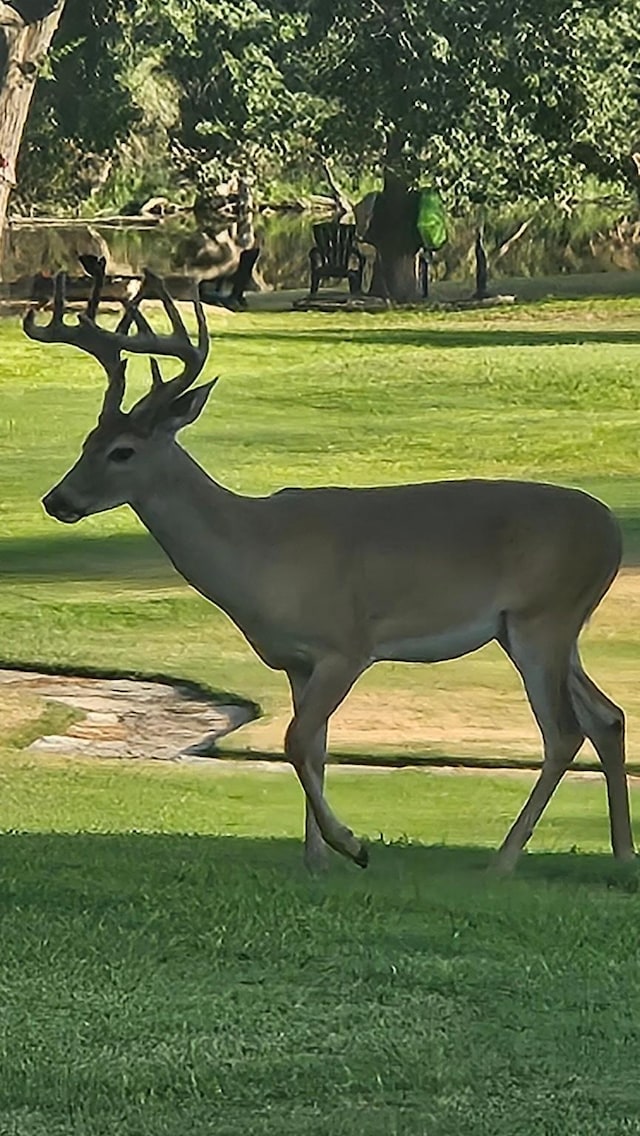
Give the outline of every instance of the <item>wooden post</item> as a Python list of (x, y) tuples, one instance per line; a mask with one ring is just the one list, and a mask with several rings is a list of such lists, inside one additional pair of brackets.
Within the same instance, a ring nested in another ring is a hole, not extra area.
[(38, 74), (62, 15), (65, 0), (58, 0), (51, 12), (41, 19), (26, 23), (13, 6), (0, 1), (0, 64), (2, 71), (0, 78), (0, 245), (5, 226), (10, 195), (17, 182), (16, 169), (19, 151)]
[(486, 253), (484, 248), (482, 227), (478, 227), (475, 244), (476, 274), (476, 282), (475, 299), (482, 300), (487, 298), (488, 294), (488, 267)]

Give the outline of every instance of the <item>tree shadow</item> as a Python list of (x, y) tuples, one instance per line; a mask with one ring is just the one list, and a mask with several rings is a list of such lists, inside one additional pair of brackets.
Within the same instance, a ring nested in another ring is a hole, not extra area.
[[(103, 536), (86, 536), (73, 532), (59, 535), (49, 534), (33, 537), (0, 538), (0, 581), (15, 582), (22, 580), (36, 582), (72, 581), (115, 582), (134, 581), (138, 584), (161, 586), (183, 586), (184, 582), (152, 537), (145, 533), (120, 533)], [(640, 512), (626, 506), (615, 510), (622, 527), (624, 544), (623, 564), (628, 567), (640, 566)]]
[[(155, 873), (162, 880), (195, 885), (210, 882), (224, 885), (225, 880), (241, 886), (243, 882), (276, 873), (283, 881), (342, 887), (346, 880), (363, 881), (365, 889), (394, 887), (399, 876), (423, 878), (431, 884), (449, 884), (455, 877), (463, 884), (486, 880), (491, 887), (501, 879), (494, 874), (495, 849), (472, 845), (451, 846), (422, 844), (406, 840), (370, 842), (370, 867), (364, 872), (335, 854), (331, 855), (330, 872), (320, 881), (309, 876), (302, 863), (302, 847), (300, 839), (215, 835), (144, 833), (105, 834), (83, 833), (0, 833), (0, 897), (3, 878), (11, 881), (14, 902), (41, 891), (55, 900), (56, 886), (82, 890), (85, 882), (100, 901), (100, 894), (115, 895), (147, 890)], [(609, 854), (574, 852), (528, 852), (523, 854), (514, 874), (505, 882), (525, 881), (615, 888), (633, 895), (639, 890), (640, 874), (636, 865), (619, 864)]]
[(60, 536), (51, 534), (34, 537), (0, 539), (0, 578), (50, 581), (55, 580), (117, 580), (134, 577), (148, 583), (170, 584), (178, 582), (180, 578), (163, 552), (149, 534), (142, 532), (89, 537), (68, 531)]
[[(401, 346), (414, 347), (429, 346), (441, 349), (476, 349), (480, 348), (566, 346), (589, 344), (622, 345), (640, 344), (640, 330), (633, 328), (617, 329), (603, 328), (549, 330), (545, 329), (499, 328), (447, 329), (430, 326), (410, 328), (382, 326), (374, 328), (346, 328), (342, 325), (333, 328), (325, 327), (287, 331), (275, 330), (266, 332), (258, 337), (270, 341), (298, 341), (336, 345), (345, 343), (366, 346)], [(230, 330), (225, 333), (225, 341), (237, 338), (246, 345), (246, 335)]]

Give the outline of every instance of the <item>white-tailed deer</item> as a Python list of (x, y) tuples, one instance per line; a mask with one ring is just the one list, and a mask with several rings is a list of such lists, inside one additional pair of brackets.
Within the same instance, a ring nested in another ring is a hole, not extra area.
[[(127, 308), (115, 332), (95, 325), (102, 276), (98, 270), (86, 313), (70, 324), (64, 322), (64, 277), (57, 277), (51, 323), (38, 327), (31, 312), (23, 323), (27, 335), (42, 342), (72, 344), (95, 356), (107, 372), (108, 384), (98, 424), (88, 436), (78, 461), (43, 500), (48, 513), (66, 523), (128, 503), (190, 584), (229, 615), (265, 664), (288, 674), (294, 710), (284, 747), (306, 795), (305, 861), (312, 870), (324, 866), (327, 845), (365, 867), (367, 848), (330, 810), (324, 795), (327, 723), (360, 675), (377, 660), (432, 662), (459, 657), (496, 639), (518, 670), (544, 742), (544, 763), (534, 788), (499, 851), (498, 867), (510, 869), (586, 735), (597, 749), (606, 777), (613, 852), (622, 861), (634, 857), (624, 756), (624, 715), (585, 673), (578, 652), (578, 634), (612, 583), (620, 563), (621, 537), (617, 521), (604, 505), (581, 491), (528, 482), (465, 480), (375, 488), (284, 489), (268, 497), (237, 496), (210, 478), (176, 442), (176, 431), (196, 420), (215, 383), (192, 387), (208, 356), (208, 335), (200, 303), (195, 301), (199, 343), (192, 344), (176, 307), (160, 280), (147, 273), (140, 293)], [(184, 365), (178, 376), (163, 382), (157, 362), (152, 361), (152, 389), (126, 414), (121, 408), (126, 378), (122, 352), (177, 357)], [(161, 298), (173, 329), (170, 335), (155, 334), (138, 307), (143, 297)]]

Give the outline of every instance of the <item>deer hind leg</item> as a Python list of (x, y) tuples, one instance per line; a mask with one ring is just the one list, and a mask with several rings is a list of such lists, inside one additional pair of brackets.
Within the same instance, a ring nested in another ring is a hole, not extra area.
[(505, 873), (512, 870), (521, 851), (530, 838), (539, 819), (563, 776), (584, 741), (584, 733), (574, 709), (569, 689), (569, 672), (570, 646), (559, 642), (552, 632), (544, 635), (544, 629), (511, 618), (508, 622), (507, 633), (499, 640), (521, 675), (529, 702), (543, 738), (544, 750), (543, 767), (530, 795), (499, 850), (496, 863), (497, 870)]
[(293, 765), (304, 791), (307, 803), (314, 817), (323, 840), (336, 851), (364, 868), (368, 859), (366, 848), (354, 835), (352, 831), (340, 822), (330, 808), (324, 796), (323, 788), (313, 756), (320, 732), (326, 727), (329, 717), (341, 703), (364, 668), (341, 658), (332, 657), (321, 661), (312, 672), (302, 694), (285, 737), (285, 753)]
[(632, 861), (635, 857), (630, 815), (628, 787), (625, 769), (625, 721), (623, 711), (602, 692), (584, 670), (577, 650), (572, 654), (569, 678), (569, 688), (575, 712), (582, 729), (593, 745), (603, 766), (607, 789), (612, 849), (615, 857), (623, 861)]
[[(305, 821), (304, 864), (312, 874), (324, 872), (328, 867), (327, 847), (308, 799), (305, 798)], [(319, 792), (323, 794), (324, 790), (327, 734), (327, 722), (320, 728), (310, 744), (308, 754)], [(288, 676), (291, 688), (294, 711), (298, 711), (309, 676), (305, 674), (290, 671)]]

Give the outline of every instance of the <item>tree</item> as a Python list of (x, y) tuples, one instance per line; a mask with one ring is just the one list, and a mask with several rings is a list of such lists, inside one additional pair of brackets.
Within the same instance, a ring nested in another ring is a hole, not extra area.
[[(144, 6), (128, 0), (67, 0), (50, 58), (50, 68), (37, 88), (28, 125), (17, 200), (21, 208), (79, 209), (110, 180), (109, 193), (122, 205), (132, 195), (144, 198), (161, 190), (167, 159), (166, 126), (178, 116), (178, 94), (162, 74), (159, 53), (145, 24), (138, 27), (136, 13)], [(158, 20), (162, 21), (166, 5), (158, 4)]]
[[(300, 43), (305, 25), (293, 6), (290, 12), (275, 10), (269, 0), (181, 0), (178, 5), (168, 4), (160, 22), (149, 12), (149, 28), (154, 19), (153, 35), (164, 67), (180, 89), (180, 124), (173, 133), (175, 151), (182, 154), (185, 170), (201, 188), (226, 176), (231, 168), (250, 169), (254, 177), (265, 180), (301, 155), (308, 157), (308, 130), (320, 108), (318, 100), (302, 86), (294, 88), (286, 83), (281, 65)], [(156, 0), (146, 0), (142, 7), (156, 11)]]
[[(374, 289), (402, 301), (416, 297), (417, 217), (420, 185), (435, 185), (453, 212), (573, 196), (588, 173), (619, 187), (640, 186), (640, 142), (630, 145), (638, 129), (638, 63), (640, 56), (640, 0), (331, 0), (131, 0), (67, 0), (48, 75), (37, 87), (21, 169), (19, 204), (29, 207), (35, 202), (75, 208), (96, 190), (95, 170), (110, 171), (100, 201), (118, 205), (156, 193), (204, 189), (234, 171), (250, 171), (260, 186), (286, 176), (294, 182), (308, 179), (311, 159), (319, 172), (318, 157), (335, 158), (339, 168), (359, 180), (376, 168), (383, 176), (367, 234), (379, 251)], [(24, 26), (16, 10), (41, 11), (54, 0), (0, 0), (0, 9)]]
[(0, 237), (3, 233), (10, 194), (16, 183), (16, 166), (23, 134), (37, 78), (62, 14), (65, 0), (16, 0), (11, 3), (0, 3)]
[(301, 40), (305, 21), (298, 15), (272, 11), (271, 0), (93, 0), (68, 0), (52, 59), (50, 80), (39, 88), (29, 126), (29, 146), (21, 173), (20, 202), (26, 206), (49, 195), (60, 207), (74, 207), (87, 198), (90, 187), (83, 171), (87, 162), (109, 164), (109, 180), (102, 194), (114, 205), (162, 191), (175, 192), (181, 184), (204, 190), (234, 170), (250, 169), (255, 179), (264, 184), (296, 160), (308, 162), (310, 126), (317, 114), (314, 96), (285, 84), (279, 60)]
[(315, 122), (316, 145), (357, 169), (377, 162), (384, 179), (374, 210), (368, 235), (380, 253), (377, 289), (400, 301), (417, 296), (415, 257), (420, 241), (416, 225), (420, 181), (443, 189), (452, 208), (541, 199), (571, 194), (589, 169), (623, 180), (631, 176), (630, 133), (637, 116), (636, 60), (640, 50), (640, 0), (544, 0), (368, 0), (307, 0), (306, 48), (291, 65), (290, 77), (324, 100), (325, 112)]

